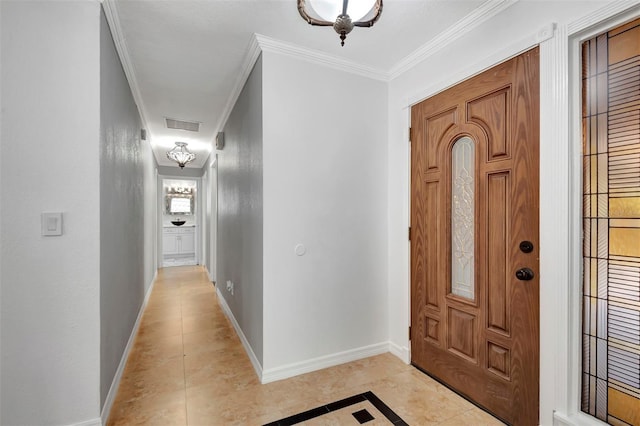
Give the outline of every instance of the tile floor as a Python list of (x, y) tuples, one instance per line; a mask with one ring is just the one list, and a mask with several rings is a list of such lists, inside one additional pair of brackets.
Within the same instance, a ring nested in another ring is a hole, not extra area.
[(371, 391), (411, 426), (429, 425), (502, 425), (500, 422), (414, 368), (403, 363), (393, 355), (385, 354), (263, 385), (259, 381), (232, 326), (218, 305), (217, 296), (202, 267), (194, 265), (160, 269), (126, 366), (107, 425), (152, 425), (156, 426), (203, 425), (262, 425), (363, 392)]

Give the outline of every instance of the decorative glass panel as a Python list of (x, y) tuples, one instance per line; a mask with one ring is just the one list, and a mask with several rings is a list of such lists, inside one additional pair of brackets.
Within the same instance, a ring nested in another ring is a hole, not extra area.
[(640, 19), (585, 42), (583, 46), (583, 191), (584, 195), (583, 246), (583, 357), (582, 410), (608, 423), (618, 425), (640, 425), (640, 49), (630, 41), (640, 40)]
[(452, 188), (451, 231), (452, 237), (451, 294), (471, 299), (475, 299), (474, 270), (474, 220), (475, 216), (474, 203), (474, 186), (475, 143), (468, 137), (463, 137), (455, 142), (452, 149)]

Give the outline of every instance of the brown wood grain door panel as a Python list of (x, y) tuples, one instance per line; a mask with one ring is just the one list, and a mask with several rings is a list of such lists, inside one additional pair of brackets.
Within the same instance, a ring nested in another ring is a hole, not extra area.
[[(412, 235), (411, 244), (411, 283), (412, 363), (509, 423), (521, 425), (538, 424), (539, 363), (538, 191), (539, 179), (539, 52), (536, 48), (478, 75), (412, 107), (411, 210)], [(474, 203), (473, 234), (474, 294), (472, 298), (452, 294), (452, 146), (465, 135), (474, 142)], [(515, 278), (516, 269), (531, 268), (536, 277), (529, 281), (521, 281)], [(525, 254), (519, 247), (521, 241), (533, 242), (533, 251)]]

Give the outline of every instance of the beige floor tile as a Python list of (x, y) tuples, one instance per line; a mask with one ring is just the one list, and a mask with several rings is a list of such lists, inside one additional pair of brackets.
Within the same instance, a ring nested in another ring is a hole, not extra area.
[(197, 300), (187, 301), (182, 304), (181, 308), (183, 313), (190, 315), (193, 315), (210, 312), (213, 312), (220, 309), (216, 300), (210, 299), (206, 299), (201, 300)]
[(240, 341), (232, 327), (229, 327), (199, 331), (183, 335), (185, 354), (204, 352), (209, 352), (217, 349), (234, 345), (241, 345)]
[(181, 318), (172, 318), (168, 319), (154, 321), (150, 320), (142, 321), (138, 331), (137, 338), (142, 341), (146, 340), (161, 339), (182, 335), (182, 322)]
[(156, 357), (160, 358), (167, 357), (181, 357), (184, 355), (183, 342), (183, 335), (177, 335), (175, 336), (167, 337), (162, 339), (158, 338), (149, 340), (139, 339), (136, 338), (134, 345), (130, 353), (130, 357), (134, 355), (147, 358), (152, 357)]
[(214, 286), (207, 284), (209, 285), (201, 285), (181, 286), (180, 293), (181, 297), (186, 297), (212, 294), (217, 298)]
[(439, 426), (467, 426), (471, 425), (478, 426), (498, 426), (505, 425), (501, 421), (489, 414), (477, 408), (476, 409), (472, 409), (462, 414), (453, 417), (439, 424)]
[(155, 393), (139, 399), (115, 404), (107, 424), (109, 426), (134, 426), (132, 425), (174, 426), (187, 425), (185, 391), (181, 390), (179, 391), (164, 393)]
[(218, 311), (211, 312), (208, 312), (198, 315), (183, 316), (182, 321), (182, 332), (185, 334), (202, 331), (221, 329), (226, 329), (230, 326), (227, 319), (223, 314)]
[(183, 307), (193, 305), (207, 304), (213, 308), (217, 311), (218, 309), (217, 302), (218, 304), (216, 295), (213, 292), (208, 291), (194, 294), (187, 292), (181, 292), (181, 302)]
[(147, 307), (144, 313), (143, 317), (143, 321), (147, 321), (151, 322), (162, 321), (170, 319), (181, 319), (182, 315), (182, 308), (178, 305), (173, 306), (160, 306), (153, 308)]
[(120, 399), (124, 401), (129, 401), (147, 397), (157, 394), (172, 392), (185, 389), (184, 372), (184, 364), (183, 357), (174, 357), (167, 360), (163, 363), (151, 368), (145, 365), (135, 364), (127, 364), (120, 383), (119, 394)]
[[(108, 424), (113, 425), (203, 426), (208, 425), (260, 425), (371, 390), (409, 424), (415, 426), (438, 424), (445, 426), (464, 425), (501, 425), (497, 420), (414, 368), (406, 365), (391, 354), (385, 354), (262, 385), (233, 327), (220, 308), (215, 289), (201, 266), (186, 266), (160, 269), (124, 372)], [(355, 424), (351, 414), (357, 407), (347, 410), (334, 421), (318, 418), (313, 425), (337, 424)], [(383, 424), (370, 422), (366, 425)]]

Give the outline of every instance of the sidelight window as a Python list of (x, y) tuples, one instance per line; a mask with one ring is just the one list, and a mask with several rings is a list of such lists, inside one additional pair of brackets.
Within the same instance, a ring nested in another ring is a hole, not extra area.
[(582, 47), (583, 63), (583, 242), (583, 299), (582, 410), (606, 422), (617, 425), (640, 424), (640, 44), (640, 19), (585, 42)]

